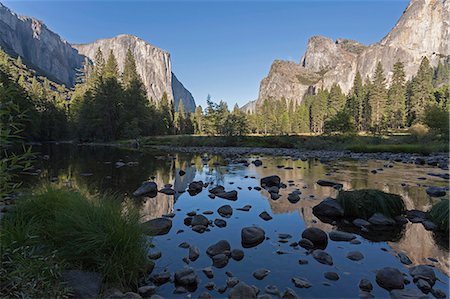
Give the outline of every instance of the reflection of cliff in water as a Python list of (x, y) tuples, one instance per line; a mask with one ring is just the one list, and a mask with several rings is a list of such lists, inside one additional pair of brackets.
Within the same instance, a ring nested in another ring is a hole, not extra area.
[(433, 263), (426, 258), (432, 257), (438, 260), (435, 266), (448, 275), (450, 276), (448, 256), (448, 251), (438, 246), (435, 241), (432, 232), (425, 230), (422, 224), (408, 223), (406, 229), (402, 238), (396, 242), (388, 242), (390, 247), (397, 252), (406, 253), (413, 263), (413, 265), (424, 264), (428, 264)]

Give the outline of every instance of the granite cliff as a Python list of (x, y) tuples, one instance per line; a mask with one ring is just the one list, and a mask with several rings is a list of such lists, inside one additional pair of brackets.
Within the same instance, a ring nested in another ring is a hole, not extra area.
[(423, 56), (427, 56), (432, 65), (436, 66), (439, 60), (444, 57), (450, 56), (450, 38), (449, 34), (450, 22), (450, 0), (412, 0), (395, 26), (382, 40), (374, 44), (366, 46), (350, 39), (340, 39), (334, 40), (320, 36), (314, 36), (309, 39), (305, 53), (298, 63), (290, 61), (274, 61), (267, 76), (261, 81), (257, 105), (261, 104), (264, 99), (279, 99), (284, 97), (297, 103), (301, 103), (305, 95), (321, 87), (328, 88), (334, 83), (338, 83), (343, 91), (347, 92), (351, 89), (356, 72), (359, 71), (364, 78), (373, 74), (377, 63), (380, 61), (387, 75), (388, 83), (392, 74), (391, 70), (395, 62), (399, 61), (403, 62), (407, 79), (411, 78), (417, 71)]

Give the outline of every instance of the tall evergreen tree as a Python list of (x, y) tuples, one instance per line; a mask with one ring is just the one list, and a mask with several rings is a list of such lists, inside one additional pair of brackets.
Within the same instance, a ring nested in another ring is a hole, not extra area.
[(350, 115), (352, 115), (354, 122), (358, 129), (358, 130), (362, 130), (363, 118), (364, 91), (362, 79), (359, 71), (357, 71), (354, 80), (352, 89), (350, 94), (348, 107)]
[(386, 80), (383, 68), (380, 62), (378, 62), (373, 79), (373, 80), (368, 101), (371, 110), (370, 119), (370, 126), (374, 129), (378, 131), (382, 128), (383, 122), (385, 120), (387, 96), (386, 85)]
[(334, 83), (331, 87), (328, 95), (327, 106), (327, 113), (326, 117), (328, 118), (333, 116), (335, 115), (344, 108), (346, 102), (346, 98), (341, 89), (339, 85), (340, 84)]
[(412, 82), (411, 91), (411, 119), (414, 120), (423, 117), (426, 107), (435, 103), (433, 93), (433, 87), (432, 83), (433, 75), (433, 71), (430, 65), (428, 58), (424, 57), (422, 60), (417, 73)]
[(406, 125), (406, 80), (405, 75), (404, 66), (402, 62), (399, 61), (394, 64), (393, 69), (392, 81), (390, 87), (388, 91), (387, 114), (387, 121), (388, 127), (393, 129), (397, 129)]

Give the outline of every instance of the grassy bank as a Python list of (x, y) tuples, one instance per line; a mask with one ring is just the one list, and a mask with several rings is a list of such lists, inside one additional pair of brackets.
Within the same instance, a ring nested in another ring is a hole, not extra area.
[(65, 269), (79, 269), (101, 273), (105, 284), (117, 287), (135, 285), (140, 274), (148, 264), (147, 255), (147, 245), (142, 233), (137, 211), (130, 208), (124, 209), (118, 201), (113, 198), (99, 198), (85, 195), (73, 190), (47, 188), (19, 200), (16, 206), (2, 221), (2, 227), (0, 236), (2, 261), (0, 280), (1, 284), (0, 290), (1, 297), (26, 297), (33, 298), (66, 296), (69, 290), (60, 281), (61, 272)]
[[(160, 145), (185, 147), (190, 146), (231, 147), (253, 147), (276, 148), (293, 148), (303, 150), (349, 150), (355, 152), (362, 152), (366, 153), (379, 152), (412, 153), (429, 154), (435, 152), (448, 152), (449, 148), (448, 141), (430, 138), (418, 140), (412, 136), (403, 134), (404, 135), (396, 135), (371, 136), (365, 135), (332, 135), (326, 136), (322, 135), (318, 136), (310, 135), (280, 136), (236, 136), (232, 137), (220, 136), (205, 136), (185, 135), (165, 136), (145, 137), (140, 140), (141, 146), (155, 146)], [(122, 143), (126, 143), (130, 141), (122, 141)]]

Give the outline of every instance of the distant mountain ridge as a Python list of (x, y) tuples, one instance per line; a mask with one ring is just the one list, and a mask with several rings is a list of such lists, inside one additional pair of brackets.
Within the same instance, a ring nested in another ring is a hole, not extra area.
[(152, 45), (137, 37), (130, 35), (121, 35), (111, 38), (98, 40), (92, 43), (77, 45), (73, 45), (62, 39), (59, 35), (48, 29), (44, 23), (31, 17), (19, 16), (0, 2), (0, 45), (9, 55), (20, 56), (28, 66), (34, 68), (41, 74), (69, 87), (73, 87), (79, 72), (83, 67), (83, 63), (87, 61), (92, 62), (96, 51), (99, 46), (106, 57), (112, 48), (120, 67), (122, 67), (126, 51), (130, 48), (135, 56), (138, 72), (142, 78), (149, 98), (159, 101), (165, 92), (170, 100), (174, 102), (175, 110), (181, 98), (186, 111), (194, 111), (196, 105), (193, 96), (178, 80), (173, 73), (169, 53)]
[(278, 100), (284, 97), (287, 101), (293, 101), (298, 104), (302, 102), (305, 95), (312, 93), (319, 88), (329, 88), (333, 83), (338, 83), (345, 94), (351, 89), (355, 75), (359, 71), (362, 77), (372, 76), (375, 70), (376, 64), (380, 61), (390, 82), (392, 74), (391, 70), (396, 61), (400, 61), (404, 63), (406, 78), (411, 78), (417, 71), (423, 56), (427, 56), (433, 66), (436, 66), (441, 58), (450, 56), (450, 0), (412, 0), (395, 26), (380, 42), (367, 46), (348, 39), (338, 39), (334, 42), (332, 39), (320, 36), (314, 36), (309, 39), (306, 51), (299, 63), (279, 60), (274, 61), (267, 77), (262, 80), (260, 84), (259, 94), (256, 105), (261, 105), (264, 100), (272, 98)]

